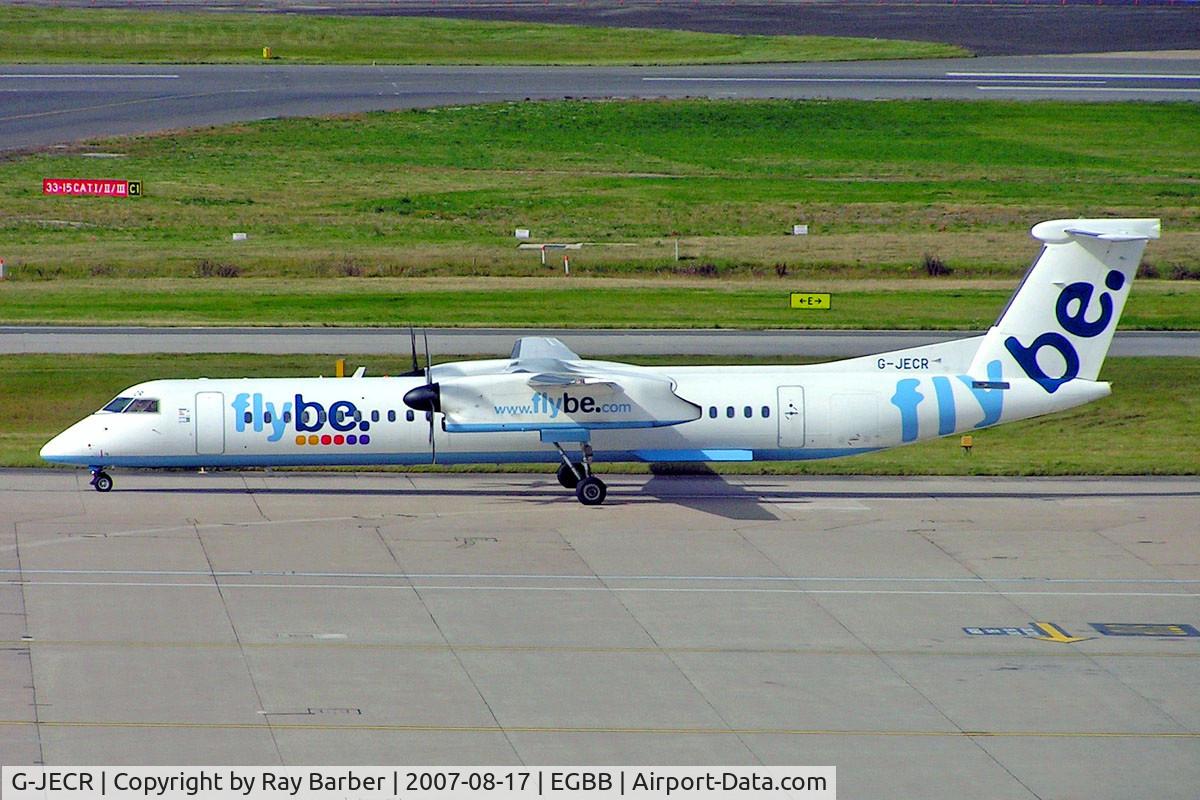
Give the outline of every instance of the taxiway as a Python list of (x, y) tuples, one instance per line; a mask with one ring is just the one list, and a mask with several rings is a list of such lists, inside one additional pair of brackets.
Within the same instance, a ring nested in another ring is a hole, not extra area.
[[(428, 336), (433, 355), (508, 355), (517, 338), (525, 336), (555, 336), (583, 356), (669, 355), (692, 356), (788, 356), (812, 358), (860, 356), (970, 337), (983, 332), (947, 331), (769, 330), (651, 329), (431, 328), (419, 330)], [(45, 326), (0, 326), (0, 353), (138, 353), (386, 354), (404, 354), (410, 347), (408, 328)], [(1200, 331), (1118, 331), (1109, 352), (1113, 356), (1171, 356), (1200, 357)]]
[[(608, 505), (583, 509), (546, 474), (122, 473), (108, 496), (88, 490), (85, 473), (46, 470), (0, 472), (0, 675), (0, 752), (7, 763), (71, 763), (837, 764), (840, 797), (962, 798), (986, 789), (988, 798), (1119, 797), (1191, 798), (1200, 782), (1200, 636), (1102, 634), (1094, 622), (1160, 634), (1200, 626), (1200, 483), (1193, 479), (928, 479), (611, 476)], [(1004, 628), (1017, 633), (982, 635), (968, 631)]]

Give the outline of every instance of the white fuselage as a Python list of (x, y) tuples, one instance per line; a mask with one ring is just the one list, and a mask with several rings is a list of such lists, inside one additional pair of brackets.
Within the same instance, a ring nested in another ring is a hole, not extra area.
[(672, 380), (677, 396), (699, 407), (698, 419), (669, 425), (613, 429), (597, 428), (579, 407), (588, 387), (546, 394), (527, 409), (565, 432), (529, 430), (444, 431), (441, 414), (433, 414), (433, 443), (426, 413), (407, 408), (401, 398), (425, 379), (418, 377), (310, 378), (155, 380), (129, 388), (122, 396), (157, 400), (157, 411), (143, 414), (99, 411), (75, 424), (46, 445), (41, 454), (48, 460), (90, 466), (147, 467), (292, 466), (554, 462), (561, 458), (552, 443), (588, 440), (598, 461), (731, 461), (820, 459), (868, 452), (1068, 408), (1108, 394), (1108, 384), (1079, 380), (1050, 397), (1034, 382), (991, 373), (985, 386), (962, 373), (978, 339), (812, 366), (627, 367)]

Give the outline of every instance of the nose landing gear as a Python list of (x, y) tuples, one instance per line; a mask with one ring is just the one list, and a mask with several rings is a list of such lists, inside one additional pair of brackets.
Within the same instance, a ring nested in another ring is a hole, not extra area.
[(103, 493), (110, 491), (113, 486), (113, 480), (102, 468), (96, 467), (91, 469), (92, 478), (89, 484), (97, 491)]
[(563, 464), (558, 467), (557, 479), (564, 488), (574, 489), (580, 503), (591, 506), (603, 504), (607, 491), (606, 484), (599, 478), (592, 474), (591, 468), (593, 452), (591, 446), (585, 442), (581, 444), (582, 462), (572, 462), (560, 444), (556, 441), (554, 445), (560, 454)]

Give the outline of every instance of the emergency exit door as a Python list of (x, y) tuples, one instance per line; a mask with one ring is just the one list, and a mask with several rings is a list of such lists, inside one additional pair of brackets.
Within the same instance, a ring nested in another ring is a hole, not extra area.
[(201, 455), (216, 455), (224, 453), (225, 443), (223, 394), (219, 392), (202, 392), (195, 395), (195, 434), (196, 454)]
[(778, 390), (778, 443), (781, 448), (799, 448), (805, 445), (804, 388), (799, 386), (780, 386)]

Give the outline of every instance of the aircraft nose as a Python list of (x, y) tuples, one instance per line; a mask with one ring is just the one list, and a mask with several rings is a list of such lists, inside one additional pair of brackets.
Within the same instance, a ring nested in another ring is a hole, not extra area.
[(54, 437), (41, 448), (40, 453), (40, 457), (45, 460), (53, 461), (67, 455), (65, 438), (64, 434), (59, 434)]
[(40, 457), (47, 461), (63, 463), (76, 463), (87, 460), (88, 456), (87, 449), (80, 440), (77, 430), (77, 426), (73, 426), (54, 437), (41, 448)]

